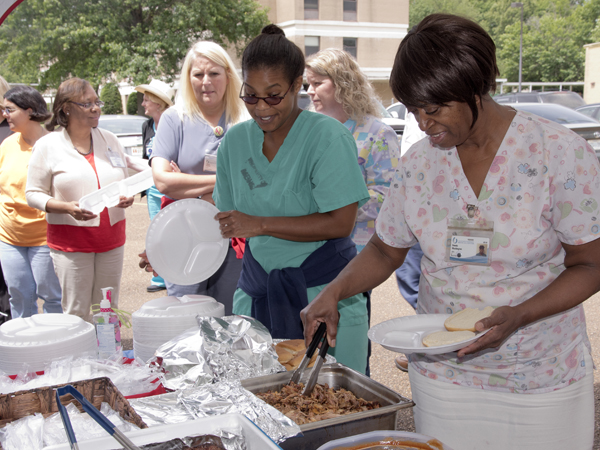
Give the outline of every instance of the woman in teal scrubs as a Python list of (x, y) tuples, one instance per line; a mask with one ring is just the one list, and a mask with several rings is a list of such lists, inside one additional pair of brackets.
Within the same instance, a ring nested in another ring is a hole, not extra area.
[[(243, 85), (241, 94), (252, 119), (232, 127), (223, 140), (218, 153), (216, 186), (213, 197), (220, 212), (217, 216), (223, 237), (248, 238), (242, 273), (234, 299), (234, 314), (254, 315), (263, 322), (276, 338), (302, 338), (300, 310), (317, 295), (357, 252), (350, 238), (358, 209), (370, 198), (356, 161), (356, 145), (351, 134), (339, 121), (323, 115), (301, 110), (297, 102), (297, 94), (301, 88), (305, 61), (301, 50), (284, 36), (283, 31), (274, 25), (268, 25), (245, 49), (242, 59)], [(339, 362), (364, 373), (367, 363), (367, 323), (366, 296), (360, 294), (339, 302), (339, 320), (337, 345), (333, 341), (330, 352)]]

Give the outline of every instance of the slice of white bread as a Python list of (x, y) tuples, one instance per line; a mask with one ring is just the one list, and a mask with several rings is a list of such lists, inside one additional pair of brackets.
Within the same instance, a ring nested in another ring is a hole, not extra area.
[(422, 342), (425, 347), (435, 347), (448, 345), (467, 340), (477, 335), (471, 331), (457, 331), (453, 332), (447, 331), (438, 331), (425, 336)]
[(478, 321), (491, 315), (494, 310), (493, 306), (488, 306), (482, 310), (471, 308), (467, 308), (454, 314), (445, 320), (444, 325), (448, 331), (462, 331), (467, 330), (475, 332), (475, 325)]

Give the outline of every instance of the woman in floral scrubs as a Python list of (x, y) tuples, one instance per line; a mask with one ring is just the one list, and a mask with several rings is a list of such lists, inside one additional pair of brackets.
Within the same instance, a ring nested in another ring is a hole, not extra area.
[[(563, 127), (536, 116), (495, 103), (490, 96), (498, 74), (493, 41), (476, 23), (452, 15), (432, 15), (424, 19), (400, 44), (390, 83), (395, 96), (413, 113), (428, 136), (406, 153), (378, 217), (377, 233), (356, 259), (302, 312), (308, 340), (319, 321), (326, 321), (329, 339), (335, 339), (335, 305), (338, 299), (369, 289), (386, 280), (417, 241), (424, 251), (417, 312), (421, 314), (453, 313), (468, 308), (496, 307), (492, 315), (476, 324), (477, 331), (492, 328), (489, 332), (457, 353), (411, 355), (409, 370), (417, 431), (437, 438), (454, 449), (592, 449), (594, 431), (593, 370), (582, 302), (600, 290), (600, 166), (592, 148), (582, 138)], [(449, 230), (449, 224), (467, 218), (490, 229), (486, 238), (477, 238), (472, 255), (484, 244), (485, 256), (475, 255), (471, 263), (455, 250), (453, 236), (474, 238), (473, 229)]]

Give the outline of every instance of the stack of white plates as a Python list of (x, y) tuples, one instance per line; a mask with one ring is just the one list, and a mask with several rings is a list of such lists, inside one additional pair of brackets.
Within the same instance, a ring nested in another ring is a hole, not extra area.
[(0, 326), (0, 369), (10, 375), (20, 373), (25, 367), (28, 372), (43, 371), (53, 360), (70, 356), (77, 357), (85, 355), (95, 356), (97, 351), (97, 342), (94, 326), (73, 315), (63, 314), (39, 314), (26, 318), (16, 318), (5, 323)]
[(186, 295), (182, 297), (163, 297), (152, 300), (146, 303), (132, 315), (134, 356), (146, 361), (153, 357), (157, 348), (190, 328), (197, 326), (196, 316), (209, 316), (222, 317), (224, 313), (224, 306), (211, 297), (199, 295)]

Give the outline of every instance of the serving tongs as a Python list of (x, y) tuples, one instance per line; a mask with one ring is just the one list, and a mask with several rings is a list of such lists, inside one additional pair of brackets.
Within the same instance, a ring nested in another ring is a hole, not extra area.
[(127, 450), (141, 450), (97, 409), (78, 391), (71, 385), (67, 385), (56, 389), (56, 401), (67, 436), (72, 450), (79, 450), (79, 449), (67, 410), (61, 403), (60, 398), (62, 395), (69, 394), (75, 398), (81, 405), (84, 410), (101, 426)]
[(313, 354), (321, 342), (321, 346), (319, 353), (307, 382), (302, 392), (302, 395), (308, 396), (315, 387), (319, 373), (329, 347), (326, 335), (326, 326), (325, 322), (321, 322), (298, 368), (294, 372), (290, 381), (290, 384), (299, 382), (313, 355)]

